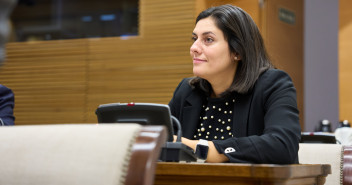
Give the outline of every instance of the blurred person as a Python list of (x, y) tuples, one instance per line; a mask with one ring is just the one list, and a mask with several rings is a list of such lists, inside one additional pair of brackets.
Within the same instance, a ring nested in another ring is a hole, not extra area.
[(16, 0), (0, 0), (0, 65), (2, 65), (5, 59), (5, 45), (7, 41), (9, 33), (10, 33), (9, 20), (10, 13), (11, 13), (14, 7)]
[[(0, 68), (3, 63), (5, 59), (5, 45), (10, 31), (9, 26), (9, 16), (12, 11), (15, 4), (16, 0), (0, 0)], [(14, 95), (11, 89), (8, 88), (0, 84), (0, 126), (5, 125), (14, 125), (14, 119), (15, 119), (13, 115), (14, 101)]]
[(15, 117), (13, 116), (14, 100), (14, 95), (11, 89), (8, 88), (0, 84), (0, 126), (9, 125), (14, 125), (14, 123)]
[(211, 162), (254, 163), (283, 164), (293, 164), (298, 163), (298, 153), (301, 130), (299, 122), (299, 113), (296, 98), (296, 90), (291, 79), (287, 73), (277, 69), (272, 65), (265, 48), (262, 37), (255, 23), (247, 13), (238, 7), (229, 4), (210, 8), (200, 13), (196, 20), (196, 24), (192, 34), (193, 43), (190, 49), (190, 54), (193, 60), (193, 72), (195, 77), (183, 79), (177, 87), (169, 104), (172, 115), (179, 119), (182, 126), (182, 143), (194, 149), (199, 158)]

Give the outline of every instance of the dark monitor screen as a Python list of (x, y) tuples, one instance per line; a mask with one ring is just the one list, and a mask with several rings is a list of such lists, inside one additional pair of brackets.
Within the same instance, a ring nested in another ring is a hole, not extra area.
[(110, 104), (104, 104), (99, 106), (96, 110), (96, 114), (98, 119), (98, 123), (137, 123), (143, 125), (164, 125), (168, 130), (168, 141), (173, 141), (173, 134), (174, 136), (172, 124), (171, 113), (168, 105), (161, 104), (145, 103), (112, 103)]

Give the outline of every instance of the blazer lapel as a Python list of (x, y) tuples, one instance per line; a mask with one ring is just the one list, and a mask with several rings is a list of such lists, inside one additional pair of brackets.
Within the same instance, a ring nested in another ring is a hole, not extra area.
[(233, 125), (234, 137), (242, 137), (247, 136), (247, 131), (249, 111), (251, 103), (252, 92), (244, 95), (236, 93), (235, 99), (234, 110)]
[(202, 107), (202, 98), (194, 93), (191, 94), (191, 95), (186, 98), (186, 103), (184, 108), (183, 109), (182, 125), (183, 137), (189, 138), (192, 139), (193, 137), (194, 132), (196, 129), (199, 122), (199, 119)]

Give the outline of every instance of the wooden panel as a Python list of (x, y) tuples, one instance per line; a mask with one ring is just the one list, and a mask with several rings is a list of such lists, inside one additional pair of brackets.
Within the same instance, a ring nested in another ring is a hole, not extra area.
[[(290, 75), (293, 81), (297, 91), (297, 100), (298, 106), (300, 113), (300, 117), (301, 127), (304, 128), (303, 117), (304, 119), (303, 95), (304, 97), (303, 90), (304, 86), (303, 75), (303, 9), (303, 0), (294, 1), (276, 0), (266, 1), (263, 14), (265, 17), (265, 24), (267, 24), (263, 26), (264, 39), (270, 56), (272, 60), (276, 67), (285, 71)], [(295, 24), (291, 25), (279, 20), (278, 13), (278, 8), (284, 8), (291, 11), (295, 13), (296, 19)]]
[(61, 41), (50, 41), (19, 43), (11, 43), (7, 45), (8, 59), (4, 66), (0, 68), (0, 83), (8, 86), (14, 90), (16, 98), (15, 115), (17, 124), (71, 123), (76, 122), (83, 123), (96, 122), (95, 110), (99, 104), (118, 102), (147, 102), (167, 104), (172, 97), (172, 93), (182, 78), (192, 76), (192, 63), (189, 55), (190, 39), (198, 9), (198, 3), (203, 2), (202, 8), (216, 4), (230, 3), (239, 6), (248, 12), (258, 24), (259, 16), (259, 8), (256, 0), (209, 1), (193, 0), (140, 0), (139, 36), (65, 40)]
[(85, 83), (86, 69), (85, 51), (84, 46), (86, 41), (82, 40), (74, 41), (55, 41), (39, 42), (17, 43), (11, 43), (7, 45), (8, 60), (5, 63), (0, 72), (0, 83), (9, 87), (15, 92), (15, 105), (14, 114), (16, 118), (15, 123), (19, 125), (26, 124), (68, 123), (71, 122), (82, 122), (84, 119), (85, 93), (86, 89)]
[(211, 0), (206, 0), (207, 7), (217, 6), (227, 4), (231, 4), (239, 7), (248, 13), (256, 23), (258, 27), (261, 27), (259, 20), (259, 7), (258, 0), (215, 0), (217, 1)]
[(194, 23), (195, 2), (187, 0), (176, 1), (170, 0), (140, 0), (140, 35), (132, 37), (123, 37), (53, 41), (11, 43), (7, 45), (8, 58), (5, 65), (0, 69), (0, 83), (10, 87), (15, 93), (15, 109), (16, 125), (29, 124), (64, 123), (78, 122), (76, 123), (96, 122), (95, 110), (99, 104), (118, 102), (147, 102), (167, 104), (172, 97), (172, 93), (181, 79), (192, 75), (192, 63), (189, 56), (190, 38)]
[(5, 65), (0, 68), (0, 83), (10, 87), (15, 93), (15, 125), (32, 124), (63, 123), (82, 123), (97, 122), (95, 111), (99, 104), (118, 102), (146, 102), (167, 104), (172, 97), (172, 93), (182, 78), (192, 76), (192, 62), (188, 52), (191, 44), (191, 34), (194, 24), (195, 1), (183, 0), (176, 1), (170, 0), (140, 0), (139, 36), (65, 40), (61, 41), (50, 41), (11, 43), (7, 44), (8, 59)]
[(140, 3), (140, 21), (143, 27), (139, 36), (122, 40), (118, 38), (111, 38), (95, 40), (89, 40), (89, 48), (91, 52), (89, 57), (88, 88), (88, 99), (87, 103), (88, 111), (88, 122), (92, 122), (96, 121), (96, 117), (93, 113), (99, 104), (118, 102), (150, 102), (167, 104), (171, 98), (174, 90), (181, 79), (192, 75), (192, 63), (189, 54), (189, 48), (191, 44), (191, 34), (194, 23), (194, 15), (195, 5), (194, 1), (184, 0), (179, 1), (167, 0), (142, 0)]
[(352, 5), (352, 1), (348, 0), (340, 0), (339, 3), (339, 62), (339, 117), (342, 121), (346, 119), (350, 121), (352, 120), (352, 87), (351, 83), (352, 75), (352, 60), (351, 62), (352, 54), (352, 12), (349, 10)]

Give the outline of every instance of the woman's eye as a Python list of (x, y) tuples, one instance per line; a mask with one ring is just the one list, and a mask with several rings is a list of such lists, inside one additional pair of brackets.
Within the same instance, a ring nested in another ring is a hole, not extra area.
[(209, 37), (205, 39), (206, 44), (207, 43), (210, 43), (214, 41), (212, 38)]
[(197, 39), (196, 37), (195, 37), (193, 37), (191, 38), (194, 43)]

